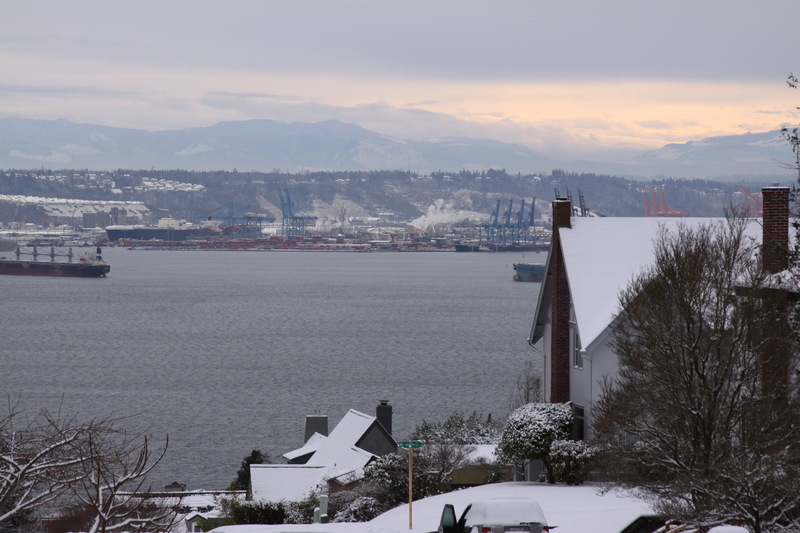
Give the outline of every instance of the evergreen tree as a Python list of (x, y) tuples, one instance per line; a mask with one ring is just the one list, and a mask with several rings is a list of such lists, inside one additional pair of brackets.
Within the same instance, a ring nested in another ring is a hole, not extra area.
[(233, 490), (250, 490), (250, 465), (255, 464), (262, 464), (271, 462), (268, 455), (259, 450), (255, 449), (248, 455), (244, 458), (237, 472), (237, 476), (231, 484), (230, 488)]

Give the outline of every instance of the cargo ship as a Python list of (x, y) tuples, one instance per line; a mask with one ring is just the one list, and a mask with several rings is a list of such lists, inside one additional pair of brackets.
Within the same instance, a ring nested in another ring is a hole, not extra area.
[(550, 249), (550, 243), (535, 243), (537, 244), (530, 243), (524, 244), (520, 243), (502, 244), (495, 244), (487, 243), (486, 246), (489, 251), (502, 252), (548, 252)]
[(159, 220), (157, 225), (112, 225), (105, 228), (108, 240), (113, 243), (120, 240), (157, 240), (171, 242), (181, 242), (204, 235), (219, 234), (219, 223), (214, 220), (204, 221), (202, 225), (193, 224), (185, 221), (168, 218), (164, 218)]
[(479, 242), (470, 242), (466, 243), (458, 242), (454, 244), (454, 248), (456, 252), (478, 252), (482, 251), (481, 246)]
[[(73, 253), (71, 247), (67, 253), (56, 252), (55, 248), (51, 247), (49, 252), (41, 252), (34, 246), (30, 252), (17, 246), (15, 253), (16, 259), (10, 259), (0, 256), (0, 275), (54, 276), (69, 277), (105, 277), (110, 271), (110, 265), (102, 260), (101, 250), (99, 246), (94, 253), (88, 252), (80, 256), (77, 261), (73, 261)], [(32, 256), (31, 261), (20, 257), (28, 255)], [(56, 258), (67, 257), (68, 261), (61, 261)], [(48, 260), (38, 260), (41, 256)]]
[(454, 246), (455, 252), (480, 252), (484, 251), (495, 252), (548, 252), (550, 248), (550, 243), (519, 243), (499, 244), (487, 242), (482, 243), (478, 242), (455, 242)]
[(513, 265), (514, 271), (513, 281), (518, 281), (541, 283), (544, 279), (546, 272), (546, 264), (516, 263)]

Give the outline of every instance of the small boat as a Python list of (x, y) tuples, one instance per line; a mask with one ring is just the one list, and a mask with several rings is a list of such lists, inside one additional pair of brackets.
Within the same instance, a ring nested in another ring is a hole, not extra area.
[(537, 244), (530, 243), (526, 244), (514, 243), (509, 244), (487, 244), (487, 246), (490, 251), (501, 252), (548, 252), (550, 249), (550, 243), (535, 243)]
[(481, 248), (480, 243), (459, 243), (454, 243), (454, 248), (456, 252), (478, 252), (482, 251)]
[[(67, 253), (56, 252), (55, 248), (51, 247), (49, 252), (40, 252), (37, 247), (32, 247), (32, 251), (24, 250), (18, 246), (15, 252), (16, 259), (10, 259), (0, 256), (0, 274), (11, 275), (82, 277), (105, 277), (110, 271), (110, 265), (102, 260), (101, 249), (97, 248), (95, 253), (89, 252), (81, 255), (77, 261), (73, 261), (73, 253), (71, 247)], [(21, 259), (21, 256), (31, 255), (33, 260)], [(57, 261), (58, 257), (67, 257), (69, 261)], [(50, 260), (38, 260), (43, 257)]]
[(515, 263), (513, 266), (515, 272), (513, 278), (514, 281), (534, 282), (541, 283), (544, 279), (546, 272), (546, 265), (539, 263)]

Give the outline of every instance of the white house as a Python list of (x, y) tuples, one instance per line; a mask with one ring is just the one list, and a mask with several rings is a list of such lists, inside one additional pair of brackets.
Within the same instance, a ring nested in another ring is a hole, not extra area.
[(317, 432), (310, 435), (303, 447), (283, 455), (291, 464), (254, 464), (250, 466), (252, 499), (268, 501), (300, 501), (316, 489), (326, 490), (330, 484), (346, 485), (360, 478), (366, 465), (377, 457), (397, 451), (397, 444), (385, 426), (391, 427), (391, 422), (381, 422), (375, 417), (350, 409), (329, 435)]
[[(553, 203), (553, 238), (547, 266), (547, 273), (540, 292), (529, 342), (541, 352), (544, 360), (544, 394), (547, 402), (573, 402), (577, 421), (574, 438), (592, 438), (592, 406), (600, 398), (602, 381), (616, 376), (618, 369), (617, 358), (611, 347), (610, 326), (618, 310), (618, 295), (636, 275), (653, 262), (655, 239), (661, 227), (674, 231), (681, 224), (689, 227), (712, 223), (724, 223), (724, 219), (648, 217), (632, 218), (572, 217), (572, 203), (562, 197)], [(746, 232), (759, 241), (764, 241), (765, 267), (768, 272), (778, 272), (786, 268), (784, 251), (788, 242), (789, 214), (789, 189), (784, 187), (764, 188), (764, 221), (753, 219)]]

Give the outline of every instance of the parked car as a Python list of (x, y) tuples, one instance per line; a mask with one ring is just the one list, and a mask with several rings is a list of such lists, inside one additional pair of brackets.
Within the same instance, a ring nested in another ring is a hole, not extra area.
[(438, 533), (508, 533), (512, 532), (541, 533), (551, 530), (539, 505), (535, 500), (528, 498), (496, 498), (476, 501), (467, 506), (458, 521), (454, 506), (450, 504), (445, 505), (440, 522)]

